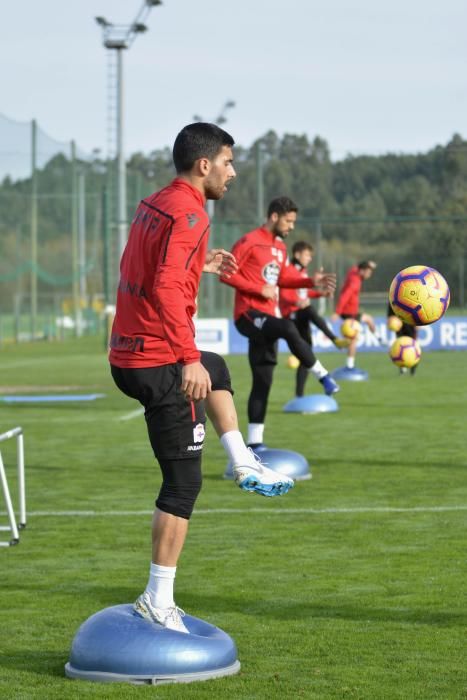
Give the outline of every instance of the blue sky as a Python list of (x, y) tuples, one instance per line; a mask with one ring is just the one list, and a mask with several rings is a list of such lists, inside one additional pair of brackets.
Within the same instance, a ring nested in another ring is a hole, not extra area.
[[(447, 142), (455, 131), (467, 137), (467, 42), (465, 38), (467, 7), (465, 0), (391, 0), (287, 0), (234, 0), (165, 0), (163, 5), (152, 10), (148, 19), (149, 32), (139, 36), (124, 57), (125, 83), (125, 151), (146, 151), (172, 144), (176, 132), (196, 114), (213, 121), (228, 98), (237, 103), (229, 113), (226, 127), (238, 143), (247, 146), (272, 127), (277, 133), (305, 133), (311, 138), (318, 134), (329, 142), (334, 160), (351, 153), (419, 152)], [(72, 3), (54, 0), (4, 2), (0, 15), (0, 112), (12, 119), (25, 122), (35, 117), (44, 131), (59, 141), (76, 140), (82, 149), (106, 148), (106, 53), (94, 17), (99, 14), (116, 23), (131, 24), (141, 7), (142, 0), (82, 0)]]

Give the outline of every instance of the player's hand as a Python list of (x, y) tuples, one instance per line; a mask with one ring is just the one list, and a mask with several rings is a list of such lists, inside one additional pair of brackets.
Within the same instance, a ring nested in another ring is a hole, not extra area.
[(311, 305), (309, 304), (311, 303), (309, 299), (306, 299), (302, 300), (298, 300), (297, 305), (299, 308), (300, 309), (304, 309)]
[(212, 249), (207, 252), (203, 272), (206, 272), (221, 275), (228, 278), (238, 270), (238, 266), (235, 258), (233, 254), (223, 249)]
[(182, 371), (182, 380), (181, 389), (188, 401), (199, 401), (205, 399), (207, 394), (211, 392), (211, 381), (209, 373), (200, 362), (195, 362), (195, 363), (184, 365)]
[(265, 284), (261, 290), (261, 294), (264, 298), (269, 299), (276, 299), (277, 297), (277, 286), (269, 284)]
[(334, 293), (336, 286), (336, 273), (326, 273), (321, 270), (317, 272), (312, 276), (315, 286), (319, 286), (323, 287), (326, 292)]
[(339, 315), (335, 312), (331, 314), (330, 319), (330, 320), (334, 322), (339, 320)]

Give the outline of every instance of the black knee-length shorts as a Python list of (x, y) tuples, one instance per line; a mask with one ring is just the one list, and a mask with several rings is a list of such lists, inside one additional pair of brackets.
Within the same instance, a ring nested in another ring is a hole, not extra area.
[[(118, 388), (126, 395), (139, 401), (144, 408), (150, 442), (157, 459), (175, 459), (192, 458), (202, 452), (204, 441), (206, 420), (204, 402), (187, 401), (181, 390), (183, 365), (176, 363), (157, 367), (137, 368), (121, 368), (111, 364), (111, 374)], [(201, 362), (210, 374), (213, 390), (226, 390), (232, 393), (230, 374), (223, 358), (213, 352), (201, 352)]]

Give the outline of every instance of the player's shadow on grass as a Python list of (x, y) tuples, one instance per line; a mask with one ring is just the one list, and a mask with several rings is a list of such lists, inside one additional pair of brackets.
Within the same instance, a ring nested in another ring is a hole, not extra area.
[[(242, 616), (250, 614), (252, 618), (277, 620), (302, 621), (305, 617), (311, 619), (345, 619), (345, 620), (426, 624), (437, 627), (454, 627), (467, 624), (467, 614), (441, 611), (427, 611), (422, 608), (402, 609), (350, 605), (324, 605), (317, 603), (306, 603), (302, 599), (285, 602), (282, 598), (279, 602), (275, 597), (268, 598), (263, 595), (261, 600), (252, 597), (249, 601), (244, 598), (237, 598), (233, 595), (217, 596), (193, 594), (186, 590), (180, 590), (177, 603), (190, 614), (200, 617), (209, 616), (211, 622), (217, 614), (222, 616), (228, 611), (229, 615), (239, 612)], [(80, 590), (81, 600), (88, 595), (92, 606), (89, 616), (101, 608), (115, 605), (133, 603), (140, 591), (134, 588), (90, 586)]]
[(227, 611), (231, 614), (251, 615), (252, 618), (275, 621), (282, 620), (302, 622), (304, 618), (315, 619), (353, 620), (357, 622), (367, 621), (376, 622), (414, 623), (438, 627), (456, 627), (467, 624), (467, 614), (440, 611), (436, 612), (427, 611), (420, 608), (408, 609), (398, 609), (356, 606), (352, 605), (334, 605), (306, 604), (302, 600), (285, 603), (282, 598), (280, 604), (276, 598), (247, 601), (243, 598), (239, 599), (224, 597), (191, 595), (183, 590), (179, 595), (180, 605), (193, 614), (202, 618), (204, 613), (211, 618), (218, 614), (223, 615)]

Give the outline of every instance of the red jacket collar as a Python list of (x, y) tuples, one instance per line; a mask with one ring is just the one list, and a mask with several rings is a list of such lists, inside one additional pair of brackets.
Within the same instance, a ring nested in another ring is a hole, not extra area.
[(171, 185), (177, 188), (182, 190), (188, 194), (190, 194), (199, 202), (202, 207), (204, 207), (206, 203), (206, 199), (200, 191), (192, 185), (186, 180), (177, 176), (172, 182)]

